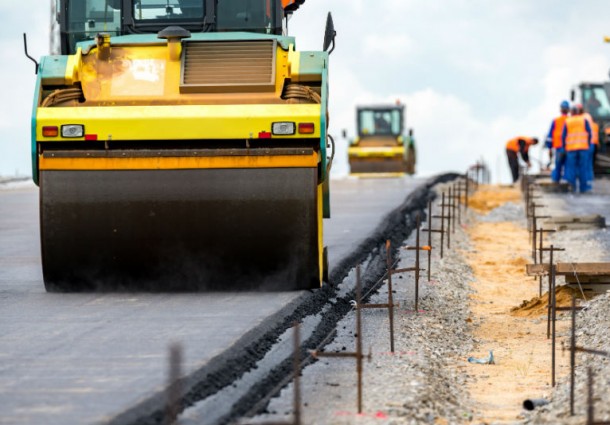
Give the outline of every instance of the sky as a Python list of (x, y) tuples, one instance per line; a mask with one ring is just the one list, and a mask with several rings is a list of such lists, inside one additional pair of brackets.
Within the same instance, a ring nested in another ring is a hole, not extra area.
[[(610, 64), (610, 45), (603, 42), (604, 35), (610, 35), (610, 2), (603, 0), (570, 1), (559, 0), (307, 0), (290, 20), (289, 28), (299, 50), (321, 50), (326, 14), (331, 11), (337, 33), (336, 48), (330, 58), (330, 132), (338, 142), (333, 176), (347, 174), (347, 141), (340, 137), (343, 129), (353, 138), (355, 131), (355, 109), (357, 105), (403, 102), (407, 107), (406, 126), (414, 129), (418, 152), (418, 175), (425, 176), (447, 171), (462, 172), (481, 157), (490, 165), (494, 181), (508, 181), (509, 175), (504, 149), (507, 139), (521, 135), (544, 138), (561, 100), (569, 98), (570, 89), (581, 81), (607, 81)], [(0, 110), (0, 175), (30, 175), (30, 124), (34, 81), (34, 66), (23, 54), (22, 33), (27, 32), (31, 54), (38, 58), (49, 51), (50, 3), (46, 0), (22, 0), (18, 2), (0, 1), (0, 50), (3, 54), (0, 78), (5, 83)], [(546, 162), (547, 152), (535, 147), (531, 157)]]

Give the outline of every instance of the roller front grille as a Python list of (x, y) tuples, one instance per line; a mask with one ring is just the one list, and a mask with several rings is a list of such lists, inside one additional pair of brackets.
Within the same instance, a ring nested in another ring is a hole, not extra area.
[(224, 92), (263, 91), (273, 91), (275, 87), (275, 60), (276, 42), (272, 40), (258, 40), (254, 41), (187, 42), (185, 43), (182, 61), (182, 72), (181, 91), (187, 93)]

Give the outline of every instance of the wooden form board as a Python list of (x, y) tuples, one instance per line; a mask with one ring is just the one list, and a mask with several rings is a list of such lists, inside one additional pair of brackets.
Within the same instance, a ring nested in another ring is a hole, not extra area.
[(559, 231), (566, 230), (578, 230), (602, 228), (606, 227), (605, 217), (598, 215), (588, 215), (584, 216), (570, 216), (554, 217), (543, 221), (540, 227), (547, 229), (551, 229)]
[[(560, 275), (562, 276), (578, 274), (578, 275), (599, 276), (610, 276), (610, 262), (601, 262), (599, 263), (556, 263), (555, 265), (556, 275)], [(528, 275), (533, 276), (543, 274), (548, 274), (550, 268), (548, 263), (542, 264), (526, 264), (526, 271)]]
[(562, 182), (556, 183), (549, 179), (541, 179), (536, 181), (536, 184), (541, 191), (548, 193), (565, 193), (569, 192), (570, 188), (569, 184), (566, 182)]

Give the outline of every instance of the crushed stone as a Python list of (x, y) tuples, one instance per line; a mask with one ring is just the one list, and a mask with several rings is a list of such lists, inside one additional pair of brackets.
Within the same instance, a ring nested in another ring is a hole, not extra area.
[[(457, 359), (465, 359), (474, 346), (471, 331), (473, 325), (468, 308), (472, 272), (461, 255), (452, 254), (471, 249), (460, 226), (452, 236), (452, 251), (445, 251), (444, 259), (440, 259), (438, 248), (432, 251), (432, 275), (429, 283), (425, 271), (420, 278), (420, 300), (417, 315), (414, 311), (414, 277), (412, 272), (393, 276), (394, 301), (399, 304), (395, 317), (395, 353), (391, 353), (389, 347), (389, 321), (387, 309), (363, 310), (363, 349), (366, 354), (371, 350), (372, 360), (364, 362), (363, 384), (363, 415), (357, 415), (356, 367), (353, 359), (324, 358), (303, 370), (301, 379), (303, 404), (302, 423), (307, 424), (454, 424), (469, 423), (472, 418), (471, 403), (465, 392), (466, 377), (448, 366)], [(249, 424), (290, 420), (292, 412), (292, 383), (268, 405), (267, 413), (248, 420)], [(344, 352), (355, 350), (355, 314), (351, 313), (337, 325), (337, 335), (324, 351)], [(400, 249), (398, 268), (412, 267), (414, 263), (414, 251)], [(384, 285), (368, 302), (374, 303), (387, 303), (387, 286)], [(402, 243), (411, 246), (415, 245), (415, 234)], [(422, 268), (427, 264), (427, 252), (421, 254)], [(422, 232), (421, 244), (427, 243), (427, 235)], [(438, 246), (437, 235), (432, 246)]]
[[(356, 373), (354, 360), (324, 358), (303, 370), (301, 379), (303, 404), (302, 424), (471, 424), (477, 410), (466, 391), (468, 379), (459, 360), (470, 355), (477, 341), (471, 331), (481, 323), (468, 310), (469, 297), (472, 293), (468, 284), (475, 278), (464, 257), (474, 251), (463, 230), (470, 225), (464, 213), (463, 222), (451, 236), (452, 250), (445, 250), (445, 257), (440, 260), (438, 249), (433, 250), (433, 278), (428, 282), (424, 271), (421, 280), (419, 313), (413, 311), (413, 273), (394, 277), (394, 298), (400, 305), (395, 318), (396, 353), (390, 354), (387, 310), (365, 310), (363, 316), (364, 352), (372, 352), (372, 361), (364, 363), (363, 415), (356, 414)], [(554, 390), (538, 395), (552, 402), (532, 412), (515, 411), (514, 424), (585, 424), (586, 402), (586, 368), (591, 367), (595, 375), (594, 387), (596, 420), (610, 421), (610, 359), (578, 352), (576, 374), (576, 416), (569, 417), (569, 378), (561, 378)], [(560, 232), (550, 235), (547, 243), (570, 248), (558, 254), (558, 261), (610, 261), (610, 232), (603, 230)], [(610, 351), (610, 294), (605, 294), (587, 302), (577, 318), (577, 340), (579, 345), (592, 349)], [(479, 207), (483, 214), (477, 214), (478, 219), (485, 222), (510, 221), (526, 227), (524, 204), (514, 200), (501, 206), (487, 204)], [(244, 422), (251, 424), (291, 420), (292, 416), (292, 383), (269, 403), (267, 412)], [(344, 352), (353, 350), (355, 345), (355, 315), (351, 313), (338, 323), (336, 335), (326, 351)], [(541, 298), (527, 301), (514, 312), (523, 315), (536, 324), (540, 324), (546, 311), (548, 293)], [(413, 267), (413, 251), (401, 251), (399, 267)], [(376, 303), (387, 302), (387, 287), (383, 286), (369, 301)], [(560, 286), (558, 290), (558, 301), (563, 307), (573, 291)], [(556, 203), (553, 213), (570, 213), (569, 199)], [(525, 260), (516, 257), (507, 259), (515, 266), (525, 267)], [(568, 321), (570, 316), (561, 312), (557, 320)], [(412, 234), (403, 244), (414, 245)], [(434, 246), (438, 246), (436, 234)]]

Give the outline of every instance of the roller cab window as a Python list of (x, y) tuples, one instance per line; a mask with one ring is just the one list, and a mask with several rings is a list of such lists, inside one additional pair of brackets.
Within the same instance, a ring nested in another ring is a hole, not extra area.
[(66, 28), (62, 35), (64, 46), (68, 46), (69, 51), (72, 55), (75, 51), (75, 46), (78, 42), (94, 39), (97, 34), (103, 32), (118, 36), (121, 32), (121, 17), (120, 0), (81, 0), (67, 2), (67, 25), (63, 28)]
[(586, 111), (589, 112), (594, 119), (599, 118), (610, 118), (610, 103), (606, 92), (603, 86), (591, 86), (583, 88), (583, 106)]
[(202, 22), (205, 13), (203, 0), (135, 0), (133, 3), (133, 16), (136, 21), (175, 23), (187, 22), (191, 21)]
[(401, 134), (402, 130), (401, 114), (399, 110), (363, 110), (359, 111), (358, 120), (359, 132), (360, 136), (397, 136)]
[(272, 34), (281, 33), (282, 27), (282, 17), (278, 10), (279, 1), (275, 0), (217, 0), (216, 6), (217, 26), (217, 31), (242, 31)]

